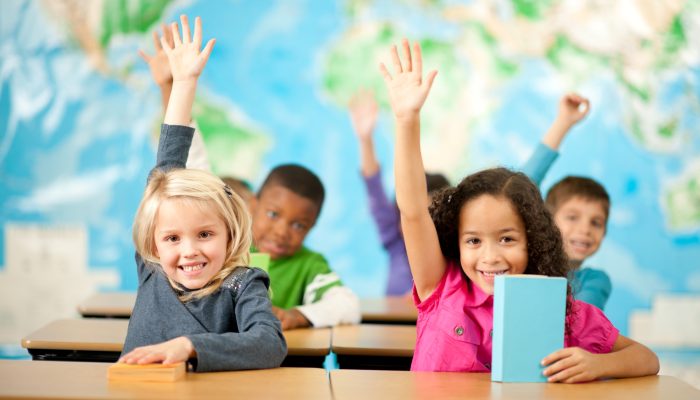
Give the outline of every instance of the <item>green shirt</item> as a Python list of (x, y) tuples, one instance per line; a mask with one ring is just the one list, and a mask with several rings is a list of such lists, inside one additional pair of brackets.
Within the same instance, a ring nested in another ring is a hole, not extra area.
[(323, 256), (302, 246), (294, 255), (270, 261), (268, 271), (273, 305), (280, 308), (287, 309), (302, 305), (310, 304), (319, 301), (327, 290), (336, 286), (342, 286), (339, 276), (331, 270), (329, 264)]

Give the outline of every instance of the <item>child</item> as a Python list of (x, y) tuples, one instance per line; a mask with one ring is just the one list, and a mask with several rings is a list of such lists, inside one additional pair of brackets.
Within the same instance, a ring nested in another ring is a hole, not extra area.
[[(378, 107), (373, 95), (369, 92), (363, 91), (355, 95), (351, 101), (349, 107), (351, 121), (360, 146), (361, 173), (367, 189), (370, 209), (375, 223), (379, 231), (382, 244), (389, 256), (389, 275), (385, 294), (392, 296), (410, 294), (413, 283), (399, 220), (399, 211), (395, 203), (388, 200), (382, 183), (380, 167), (374, 149), (374, 145), (372, 136), (378, 115)], [(426, 174), (428, 192), (432, 193), (450, 184), (442, 174)]]
[(135, 364), (157, 363), (170, 364), (190, 360), (196, 372), (279, 367), (286, 354), (286, 344), (278, 321), (272, 313), (268, 293), (268, 278), (261, 270), (243, 267), (248, 260), (248, 251), (251, 240), (250, 218), (242, 199), (234, 193), (218, 178), (205, 171), (183, 169), (194, 130), (185, 126), (189, 121), (197, 80), (208, 58), (214, 43), (212, 38), (201, 52), (201, 21), (196, 18), (194, 35), (191, 40), (187, 17), (182, 15), (182, 40), (176, 24), (172, 26), (174, 41), (172, 49), (163, 38), (163, 47), (168, 56), (174, 80), (161, 134), (156, 167), (152, 172), (144, 195), (135, 218), (133, 235), (137, 253), (139, 288), (120, 362)]
[[(610, 279), (604, 271), (587, 267), (581, 268), (585, 259), (593, 255), (598, 249), (605, 235), (610, 203), (610, 198), (603, 186), (590, 178), (569, 176), (556, 183), (546, 195), (546, 203), (563, 237), (565, 251), (569, 259), (569, 276), (575, 298), (593, 305), (603, 310), (608, 299), (612, 288)], [(574, 93), (565, 95), (560, 101), (558, 116), (525, 166), (524, 171), (538, 186), (557, 157), (559, 145), (571, 128), (588, 114), (590, 107), (589, 100)]]
[[(405, 61), (400, 60), (396, 47), (392, 48), (393, 75), (381, 64), (397, 126), (395, 165), (397, 199), (410, 265), (414, 279), (414, 300), (418, 306), (417, 337), (412, 370), (489, 372), (491, 359), (491, 332), (493, 320), (493, 284), (496, 274), (534, 274), (561, 276), (566, 275), (566, 259), (561, 248), (561, 239), (536, 187), (525, 175), (500, 168), (483, 171), (466, 177), (457, 187), (442, 191), (435, 199), (429, 213), (420, 149), (420, 111), (438, 71), (433, 71), (423, 77), (420, 47), (414, 43), (413, 56), (405, 39), (402, 44)], [(550, 382), (579, 382), (608, 377), (642, 376), (658, 372), (658, 359), (649, 349), (619, 334), (599, 309), (579, 301), (568, 300), (565, 348), (546, 356), (542, 361), (544, 372)]]
[(271, 281), (273, 310), (281, 322), (283, 330), (311, 326), (318, 327), (331, 326), (343, 323), (358, 323), (360, 319), (359, 300), (353, 292), (342, 284), (338, 275), (333, 272), (322, 255), (303, 246), (303, 241), (318, 219), (325, 195), (321, 181), (313, 172), (299, 165), (289, 164), (276, 167), (268, 175), (251, 204), (253, 227), (254, 251), (270, 254), (269, 272)]

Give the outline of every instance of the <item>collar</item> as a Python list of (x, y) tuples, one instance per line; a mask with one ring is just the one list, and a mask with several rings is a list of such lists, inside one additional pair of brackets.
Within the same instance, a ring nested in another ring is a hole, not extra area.
[(467, 292), (465, 300), (464, 305), (468, 307), (480, 307), (484, 305), (493, 304), (493, 295), (487, 294), (483, 291), (469, 279), (467, 279)]

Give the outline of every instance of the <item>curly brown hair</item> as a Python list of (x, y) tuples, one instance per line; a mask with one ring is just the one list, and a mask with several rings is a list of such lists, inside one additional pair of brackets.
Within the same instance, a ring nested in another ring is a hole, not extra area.
[[(434, 194), (430, 209), (430, 213), (436, 229), (443, 254), (447, 260), (455, 261), (460, 266), (459, 239), (459, 216), (464, 205), (482, 195), (489, 195), (508, 199), (514, 207), (522, 220), (526, 230), (528, 260), (525, 274), (533, 274), (567, 278), (568, 260), (563, 248), (561, 235), (536, 186), (525, 174), (504, 168), (492, 168), (472, 174), (466, 177), (455, 187), (446, 188)], [(571, 288), (567, 284), (567, 316), (570, 312), (571, 300)]]

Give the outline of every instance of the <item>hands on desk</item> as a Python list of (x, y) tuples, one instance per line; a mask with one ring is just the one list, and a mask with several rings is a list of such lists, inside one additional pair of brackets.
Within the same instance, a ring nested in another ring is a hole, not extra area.
[(547, 367), (542, 373), (548, 377), (548, 382), (574, 383), (591, 381), (601, 377), (603, 371), (599, 371), (601, 364), (599, 359), (600, 355), (594, 354), (578, 347), (569, 347), (557, 351), (549, 355), (542, 360), (542, 365)]
[(129, 364), (149, 364), (153, 363), (174, 364), (187, 361), (190, 358), (196, 357), (196, 352), (191, 341), (186, 337), (182, 336), (171, 340), (154, 345), (138, 347), (120, 358), (117, 362)]
[(309, 320), (298, 310), (294, 308), (287, 310), (272, 306), (272, 310), (275, 316), (280, 320), (281, 324), (283, 330), (287, 330), (291, 329), (308, 327), (312, 325)]

